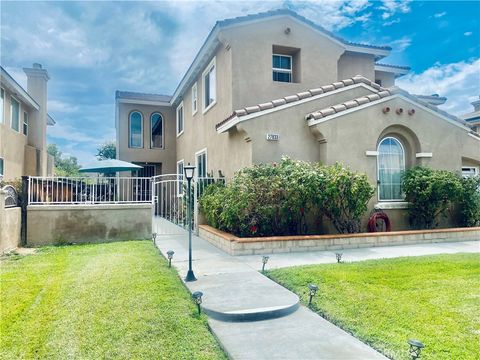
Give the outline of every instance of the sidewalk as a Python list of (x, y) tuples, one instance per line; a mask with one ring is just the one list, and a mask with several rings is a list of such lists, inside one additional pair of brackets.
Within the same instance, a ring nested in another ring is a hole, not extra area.
[[(193, 235), (193, 269), (198, 281), (185, 283), (191, 292), (199, 290), (204, 293), (202, 307), (209, 316), (209, 325), (230, 357), (234, 359), (385, 359), (385, 357), (349, 334), (299, 304), (299, 297), (257, 272), (261, 267), (261, 256), (230, 256), (202, 239)], [(368, 248), (343, 250), (343, 260), (354, 261), (377, 258), (459, 252), (480, 252), (480, 242), (464, 242), (376, 248)], [(165, 256), (167, 250), (175, 250), (172, 263), (183, 279), (188, 269), (188, 237), (186, 233), (178, 235), (158, 235), (155, 243)], [(325, 252), (273, 254), (270, 258), (268, 268), (320, 263), (336, 262), (335, 252)]]

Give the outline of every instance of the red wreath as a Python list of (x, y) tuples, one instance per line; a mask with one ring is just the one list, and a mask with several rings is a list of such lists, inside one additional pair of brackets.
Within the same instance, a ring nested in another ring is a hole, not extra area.
[(391, 225), (390, 220), (386, 213), (382, 212), (376, 212), (371, 215), (371, 216), (368, 222), (368, 231), (371, 232), (377, 232), (377, 220), (382, 220), (385, 224), (386, 231), (389, 232), (391, 231)]

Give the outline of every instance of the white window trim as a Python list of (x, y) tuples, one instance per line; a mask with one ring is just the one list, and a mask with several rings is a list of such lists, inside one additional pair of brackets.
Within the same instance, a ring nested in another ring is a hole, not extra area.
[[(196, 114), (198, 110), (198, 86), (196, 81), (192, 87), (191, 93), (192, 101), (192, 116)], [(195, 93), (195, 98), (194, 96)]]
[(199, 175), (198, 166), (198, 155), (205, 154), (205, 168), (206, 176), (208, 173), (208, 153), (207, 148), (203, 148), (195, 153), (195, 166), (197, 170), (195, 173), (195, 178), (198, 179), (198, 173)]
[(12, 109), (13, 107), (13, 103), (14, 102), (10, 101), (10, 128), (14, 131), (19, 132), (17, 133), (21, 133), (24, 131), (20, 131), (21, 129), (20, 123), (24, 124), (23, 123), (23, 121), (21, 121), (20, 116), (21, 118), (22, 108), (21, 103), (18, 99), (11, 95), (10, 97), (11, 101), (13, 99), (18, 102), (19, 106), (19, 112), (18, 110), (19, 120), (18, 118), (19, 122), (18, 127), (19, 127), (18, 131), (13, 128), (13, 113)]
[[(139, 149), (144, 147), (144, 131), (143, 127), (144, 117), (142, 112), (138, 110), (131, 110), (128, 116), (128, 147), (130, 148)], [(132, 146), (131, 141), (131, 115), (136, 112), (138, 112), (141, 116), (141, 145), (139, 146)]]
[[(378, 182), (380, 179), (380, 171), (379, 162), (380, 156), (377, 156), (377, 199), (379, 203), (404, 203), (406, 199), (380, 199), (380, 185)], [(380, 145), (384, 140), (389, 139), (393, 139), (399, 143), (402, 149), (403, 156), (403, 160), (404, 168), (406, 168), (405, 155), (405, 150), (403, 145), (399, 139), (392, 136), (386, 136), (381, 139), (378, 144), (377, 149), (378, 155), (380, 155)]]
[(463, 177), (463, 175), (464, 169), (468, 169), (472, 170), (473, 168), (474, 172), (473, 176), (478, 176), (480, 173), (480, 169), (479, 167), (471, 166), (462, 166), (461, 169), (461, 173)]
[[(182, 164), (182, 170), (184, 167), (184, 159), (180, 159), (182, 160), (177, 161), (176, 166), (177, 178), (177, 182), (178, 184), (181, 180), (183, 185), (183, 178), (184, 174), (182, 172), (182, 179), (180, 179), (178, 172), (178, 165), (181, 164)], [(179, 186), (177, 189), (177, 197), (184, 197), (183, 188), (181, 190)]]
[[(290, 64), (291, 66), (289, 70), (288, 69), (278, 68), (274, 68), (272, 63), (272, 73), (275, 72), (279, 72), (286, 73), (290, 74), (290, 79), (291, 81), (286, 83), (293, 83), (293, 57), (290, 55), (274, 53), (272, 55), (272, 59), (273, 61), (273, 56), (277, 56), (288, 57), (290, 58)], [(273, 80), (275, 82), (280, 82), (284, 83), (285, 82)]]
[[(28, 112), (24, 111), (23, 113), (22, 128), (22, 133), (24, 136), (28, 136), (29, 130), (29, 116)], [(26, 130), (27, 128), (26, 134), (24, 130), (26, 124)], [(27, 122), (25, 122), (25, 114), (26, 116)]]
[[(210, 63), (208, 65), (202, 74), (202, 107), (203, 109), (202, 114), (204, 114), (210, 110), (217, 102), (218, 93), (217, 80), (217, 70), (218, 70), (216, 66), (216, 57), (214, 57)], [(216, 93), (215, 100), (206, 107), (205, 106), (205, 83), (204, 79), (206, 74), (210, 72), (210, 71), (213, 65), (215, 68), (215, 85)]]
[[(183, 101), (177, 106), (176, 111), (176, 135), (177, 137), (181, 136), (184, 132), (185, 126), (185, 110)], [(181, 107), (183, 109), (182, 114), (182, 129), (180, 133), (179, 131), (179, 123), (178, 112)]]
[(2, 87), (0, 87), (1, 91), (2, 89), (4, 94), (3, 102), (2, 117), (0, 119), (0, 123), (6, 123), (5, 118), (5, 113), (6, 97), (6, 92), (4, 88)]
[[(165, 145), (165, 129), (164, 118), (161, 112), (157, 111), (154, 111), (150, 116), (150, 149), (164, 149)], [(162, 120), (162, 146), (160, 147), (154, 147), (153, 145), (152, 126), (152, 116), (156, 114), (160, 115), (160, 116)]]

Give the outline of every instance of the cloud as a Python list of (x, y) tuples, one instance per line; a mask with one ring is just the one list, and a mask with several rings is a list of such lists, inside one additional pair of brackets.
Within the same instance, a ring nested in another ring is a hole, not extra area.
[(381, 24), (384, 26), (388, 26), (398, 23), (400, 23), (401, 20), (398, 18), (390, 21), (386, 21)]
[(419, 74), (412, 73), (400, 78), (397, 82), (398, 86), (414, 94), (423, 94), (428, 95), (436, 93), (442, 96), (446, 96), (448, 100), (441, 108), (453, 114), (459, 115), (473, 111), (469, 102), (478, 96), (480, 80), (480, 60), (479, 58), (468, 61), (461, 61), (456, 63), (442, 64), (438, 63)]
[(381, 15), (382, 19), (386, 20), (398, 13), (404, 14), (409, 12), (411, 11), (410, 6), (411, 0), (383, 0), (382, 5), (378, 7), (378, 9), (383, 11)]
[(77, 105), (73, 105), (69, 103), (58, 100), (48, 100), (48, 105), (47, 103), (48, 111), (50, 112), (69, 113), (73, 113), (78, 111), (79, 110), (79, 106)]
[(444, 12), (436, 13), (434, 15), (435, 18), (440, 18), (446, 15), (446, 14), (445, 10)]
[(403, 36), (402, 38), (392, 41), (390, 44), (393, 50), (391, 51), (400, 53), (402, 52), (411, 45), (412, 41), (412, 39), (408, 36)]
[(466, 31), (468, 32), (464, 32), (464, 36), (468, 36), (467, 37), (472, 35), (474, 33), (470, 31)]

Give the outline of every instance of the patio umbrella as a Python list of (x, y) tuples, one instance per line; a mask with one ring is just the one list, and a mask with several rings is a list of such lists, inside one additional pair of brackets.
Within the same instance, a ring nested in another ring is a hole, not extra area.
[(83, 173), (110, 173), (124, 171), (132, 171), (137, 170), (143, 167), (128, 162), (115, 159), (108, 159), (106, 160), (100, 160), (87, 166), (80, 169), (79, 171)]

